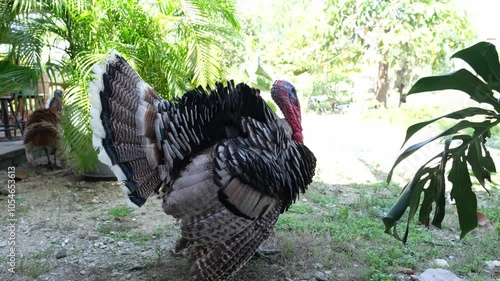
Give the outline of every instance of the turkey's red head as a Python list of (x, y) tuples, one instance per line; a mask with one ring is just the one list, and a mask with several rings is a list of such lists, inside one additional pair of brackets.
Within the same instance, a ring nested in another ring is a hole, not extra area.
[(301, 115), (299, 99), (298, 98), (295, 87), (290, 83), (286, 81), (282, 80), (276, 80), (271, 89), (271, 93), (272, 97), (275, 102), (279, 107), (283, 113), (287, 122), (290, 126), (293, 132), (292, 139), (302, 143), (303, 139), (301, 121)]

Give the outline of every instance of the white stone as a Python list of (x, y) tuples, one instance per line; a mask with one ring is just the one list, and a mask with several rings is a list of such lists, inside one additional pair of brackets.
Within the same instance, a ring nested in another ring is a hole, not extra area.
[(496, 270), (494, 269), (500, 270), (500, 261), (496, 260), (492, 261), (487, 261), (486, 263), (490, 270)]
[(461, 279), (448, 270), (442, 269), (427, 269), (425, 272), (420, 275), (418, 280), (421, 281), (461, 281), (464, 279)]
[(448, 262), (446, 260), (442, 259), (435, 259), (434, 261), (434, 265), (438, 267), (439, 268), (448, 268), (449, 266)]

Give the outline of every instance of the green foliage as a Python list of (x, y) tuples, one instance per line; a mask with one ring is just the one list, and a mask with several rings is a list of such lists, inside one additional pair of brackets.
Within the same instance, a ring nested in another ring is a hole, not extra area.
[[(234, 44), (227, 44), (224, 49), (226, 54), (225, 64), (232, 69), (232, 76), (238, 75), (239, 69), (242, 64), (250, 64), (258, 58), (261, 65), (276, 72), (279, 76), (292, 77), (304, 74), (330, 74), (337, 73), (347, 75), (351, 69), (355, 68), (348, 59), (354, 54), (347, 37), (343, 36), (343, 40), (333, 40), (330, 35), (337, 34), (334, 26), (329, 25), (326, 20), (325, 5), (324, 1), (305, 2), (301, 0), (283, 1), (259, 1), (240, 1), (239, 6), (243, 36), (242, 40), (235, 40)], [(267, 9), (262, 9), (263, 5)]]
[[(128, 60), (145, 80), (165, 98), (171, 98), (183, 93), (190, 87), (211, 85), (225, 77), (221, 67), (222, 58), (221, 49), (224, 39), (235, 35), (239, 28), (239, 24), (234, 14), (235, 5), (233, 0), (216, 1), (208, 0), (161, 0), (155, 1), (125, 0), (113, 1), (109, 0), (89, 1), (83, 0), (27, 1), (0, 0), (0, 7), (4, 8), (0, 16), (0, 42), (8, 43), (10, 47), (6, 57), (11, 62), (20, 57), (20, 65), (34, 71), (36, 76), (45, 68), (51, 77), (61, 77), (67, 86), (65, 90), (63, 115), (61, 122), (63, 129), (63, 143), (65, 150), (69, 152), (71, 161), (78, 170), (85, 171), (94, 167), (97, 163), (96, 153), (91, 143), (91, 130), (89, 125), (90, 107), (87, 88), (91, 78), (91, 68), (111, 49), (116, 49)], [(32, 79), (25, 73), (10, 71), (7, 76), (0, 76), (0, 85), (8, 83), (7, 78), (16, 81), (28, 81)], [(55, 56), (55, 50), (62, 54)]]
[(108, 213), (111, 217), (116, 218), (121, 218), (126, 217), (133, 213), (133, 209), (127, 206), (123, 206), (125, 207), (117, 207), (110, 209)]
[(352, 87), (354, 83), (347, 75), (343, 76), (323, 75), (319, 75), (314, 78), (312, 90), (310, 94), (313, 96), (322, 95), (328, 97), (328, 99), (334, 103), (348, 103), (352, 98), (353, 92)]
[(369, 281), (390, 281), (394, 280), (392, 276), (388, 274), (383, 273), (377, 270), (371, 274)]
[[(406, 148), (396, 160), (386, 180), (390, 182), (395, 167), (405, 159), (426, 145), (441, 138), (446, 137), (443, 151), (432, 158), (417, 171), (413, 178), (405, 187), (400, 197), (393, 207), (383, 219), (387, 232), (400, 239), (396, 229), (396, 224), (409, 207), (408, 221), (405, 233), (402, 240), (405, 244), (407, 240), (410, 220), (415, 216), (420, 205), (418, 221), (425, 225), (431, 224), (440, 228), (445, 214), (445, 185), (446, 179), (452, 184), (450, 196), (455, 200), (457, 209), (462, 239), (469, 232), (477, 227), (477, 202), (469, 172), (470, 170), (482, 187), (486, 188), (486, 180), (491, 180), (491, 174), (496, 172), (495, 164), (485, 144), (491, 136), (490, 130), (500, 124), (500, 102), (495, 97), (494, 91), (500, 90), (500, 65), (497, 51), (491, 43), (482, 42), (456, 53), (453, 57), (459, 58), (467, 62), (482, 79), (464, 69), (445, 75), (422, 78), (412, 87), (409, 94), (450, 89), (460, 90), (469, 95), (471, 99), (485, 106), (482, 107), (471, 107), (459, 110), (431, 120), (412, 125), (407, 130), (403, 147), (412, 136), (423, 128), (442, 118), (452, 119), (457, 121), (450, 127), (432, 138), (412, 145)], [(430, 220), (433, 205), (435, 205), (434, 218)], [(446, 178), (447, 166), (451, 161), (451, 167)], [(420, 199), (423, 192), (423, 200)]]
[(54, 253), (53, 249), (49, 248), (42, 251), (37, 251), (33, 253), (33, 254), (29, 256), (25, 256), (21, 257), (19, 263), (18, 268), (16, 272), (18, 272), (25, 276), (30, 276), (28, 277), (36, 278), (51, 271), (53, 267), (49, 262), (52, 257)]
[[(465, 14), (456, 8), (456, 4), (451, 0), (435, 2), (426, 0), (410, 1), (388, 1), (354, 0), (343, 1), (337, 0), (328, 0), (326, 9), (330, 25), (337, 27), (332, 35), (333, 40), (341, 40), (347, 38), (350, 45), (350, 50), (356, 52), (345, 59), (354, 63), (360, 62), (361, 59), (379, 63), (395, 70), (398, 76), (397, 87), (403, 87), (419, 75), (418, 71), (421, 67), (430, 65), (434, 71), (442, 71), (450, 69), (447, 59), (452, 52), (464, 47), (475, 35)], [(387, 88), (382, 85), (388, 86), (389, 72), (380, 67), (378, 77), (378, 87), (377, 100), (384, 101), (387, 94)], [(418, 40), (414, 37), (418, 33)]]

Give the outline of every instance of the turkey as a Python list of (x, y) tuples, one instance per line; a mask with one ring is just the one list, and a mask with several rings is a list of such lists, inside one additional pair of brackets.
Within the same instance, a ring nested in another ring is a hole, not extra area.
[(226, 280), (242, 267), (255, 253), (264, 240), (269, 236), (280, 214), (284, 212), (311, 183), (315, 171), (316, 159), (312, 152), (303, 144), (300, 107), (295, 88), (287, 81), (277, 81), (273, 84), (271, 92), (273, 98), (285, 116), (285, 123), (269, 108), (256, 90), (242, 83), (236, 85), (232, 80), (225, 85), (219, 83), (212, 89), (197, 88), (186, 93), (177, 101), (163, 100), (131, 67), (116, 51), (111, 51), (103, 62), (94, 67), (95, 80), (91, 82), (89, 93), (91, 101), (91, 124), (93, 131), (93, 145), (98, 148), (100, 161), (110, 166), (119, 180), (124, 182), (122, 189), (129, 204), (134, 207), (141, 207), (153, 192), (161, 192), (163, 196), (163, 210), (181, 221), (181, 237), (176, 246), (176, 251), (187, 249), (190, 255), (192, 280)]
[[(47, 109), (38, 109), (32, 113), (26, 124), (23, 139), (28, 165), (32, 167), (33, 157), (33, 149), (37, 147), (44, 147), (48, 162), (47, 167), (52, 168), (57, 167), (56, 156), (60, 140), (58, 127), (62, 108), (62, 96), (63, 92), (60, 90), (56, 90)], [(54, 165), (50, 160), (48, 148), (54, 148)]]

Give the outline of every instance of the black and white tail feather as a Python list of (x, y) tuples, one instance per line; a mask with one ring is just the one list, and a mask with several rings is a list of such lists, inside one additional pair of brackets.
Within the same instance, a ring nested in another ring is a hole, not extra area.
[(139, 207), (145, 203), (150, 194), (162, 188), (165, 192), (163, 207), (166, 213), (180, 219), (184, 246), (191, 246), (192, 267), (191, 272), (194, 280), (220, 280), (228, 277), (244, 265), (263, 241), (268, 237), (280, 213), (287, 209), (308, 186), (314, 174), (316, 159), (307, 147), (291, 139), (290, 130), (266, 104), (256, 90), (244, 84), (235, 85), (231, 80), (225, 85), (217, 84), (214, 89), (198, 88), (188, 92), (177, 102), (164, 101), (130, 66), (116, 51), (112, 51), (102, 63), (94, 67), (95, 80), (90, 84), (91, 124), (93, 131), (93, 145), (99, 149), (99, 159), (110, 167), (120, 181), (124, 181), (123, 191), (130, 206)]

